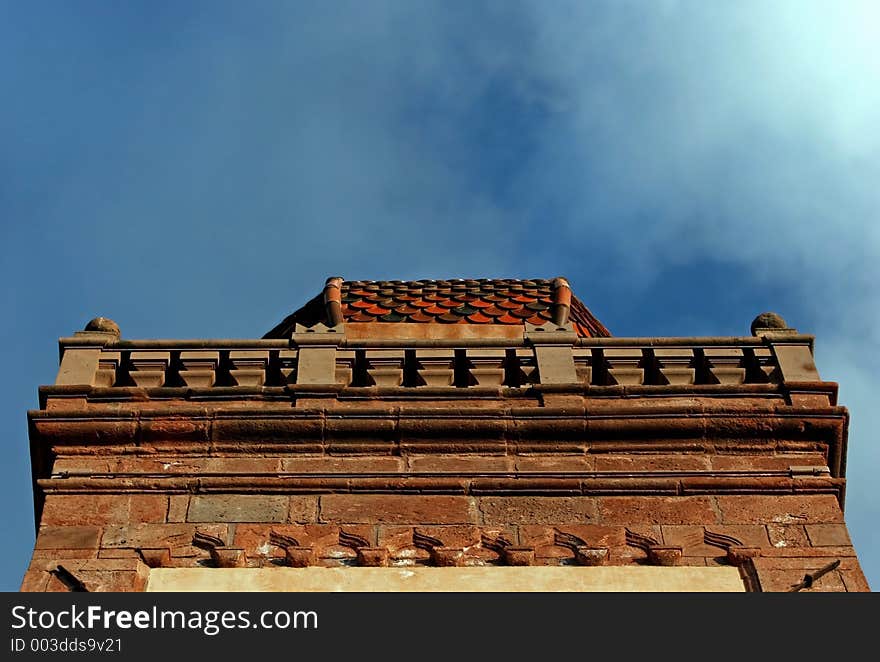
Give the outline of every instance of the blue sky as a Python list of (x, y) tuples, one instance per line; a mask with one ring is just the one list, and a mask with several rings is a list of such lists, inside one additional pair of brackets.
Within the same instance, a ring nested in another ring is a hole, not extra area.
[(7, 377), (0, 386), (3, 457), (0, 490), (7, 504), (0, 558), (0, 590), (17, 590), (34, 542), (25, 410), (37, 408), (37, 387), (55, 380), (58, 341), (100, 314), (116, 320), (126, 338), (258, 337), (319, 290), (325, 278), (568, 277), (576, 293), (617, 336), (684, 335), (745, 335), (755, 314), (773, 309), (802, 332), (816, 334), (816, 360), (823, 379), (840, 382), (840, 402), (851, 409), (846, 517), (870, 585), (880, 588), (880, 502), (875, 482), (880, 456), (872, 431), (880, 422), (871, 394), (878, 369), (878, 273), (880, 266), (880, 5), (853, 0), (714, 3), (667, 0), (567, 2), (133, 2), (80, 2), (0, 3), (0, 294), (6, 322), (0, 330)]

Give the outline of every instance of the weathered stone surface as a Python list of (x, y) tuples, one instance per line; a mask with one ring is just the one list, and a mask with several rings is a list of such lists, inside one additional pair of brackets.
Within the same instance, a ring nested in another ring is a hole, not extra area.
[(871, 589), (861, 569), (854, 569), (852, 570), (841, 570), (840, 575), (848, 592), (870, 592)]
[(20, 588), (20, 592), (45, 592), (50, 576), (48, 572), (41, 570), (28, 570), (24, 576)]
[(744, 547), (753, 547), (764, 548), (769, 545), (769, 541), (766, 527), (762, 525), (739, 525), (713, 524), (704, 526), (707, 531), (725, 536), (729, 536), (740, 541)]
[(227, 528), (225, 524), (215, 525), (173, 524), (162, 524), (111, 525), (104, 528), (104, 532), (101, 544), (102, 548), (123, 547), (135, 548), (168, 546), (172, 548), (191, 545), (193, 535), (196, 530), (216, 536), (225, 541), (227, 534)]
[(700, 524), (709, 525), (718, 522), (718, 517), (710, 497), (700, 496), (670, 497), (637, 496), (639, 497), (600, 497), (599, 502), (599, 512), (602, 524)]
[(708, 470), (710, 461), (707, 455), (696, 454), (670, 454), (664, 455), (636, 454), (630, 455), (611, 454), (607, 455), (596, 455), (593, 459), (594, 464), (597, 471), (689, 471)]
[(712, 525), (705, 527), (701, 525), (662, 525), (662, 542), (666, 545), (682, 547), (683, 557), (709, 557), (724, 556), (726, 553), (724, 549), (706, 544), (704, 540), (706, 528), (714, 530)]
[(804, 527), (810, 543), (810, 544), (817, 547), (822, 546), (847, 546), (852, 544), (845, 524), (809, 524)]
[(561, 523), (555, 526), (529, 524), (518, 527), (519, 535), (519, 544), (532, 547), (539, 547), (553, 544), (557, 531), (563, 533), (574, 535), (583, 540), (588, 546), (599, 547), (625, 546), (625, 528), (621, 526), (606, 526), (591, 524)]
[(35, 545), (36, 549), (53, 549), (57, 548), (86, 549), (97, 548), (101, 533), (101, 528), (94, 526), (57, 526), (45, 525), (40, 528)]
[(349, 568), (255, 568), (228, 570), (197, 568), (163, 568), (152, 571), (147, 591), (290, 591), (294, 592), (327, 591), (417, 592), (530, 591), (554, 592), (607, 591), (740, 592), (745, 589), (736, 567), (688, 567), (664, 568), (635, 566), (626, 568), (530, 567), (362, 568), (353, 571)]
[(718, 507), (725, 524), (750, 524), (767, 523), (788, 524), (843, 523), (843, 515), (836, 499), (831, 495), (781, 495), (775, 496), (753, 495), (742, 496), (716, 496)]
[(579, 472), (590, 471), (594, 469), (594, 459), (583, 454), (559, 455), (551, 455), (515, 456), (516, 470), (522, 472)]
[(778, 524), (772, 523), (767, 525), (768, 534), (771, 544), (774, 548), (793, 547), (803, 547), (809, 545), (803, 525), (791, 524)]
[(482, 497), (479, 501), (479, 508), (482, 513), (484, 523), (492, 525), (519, 524), (562, 524), (595, 523), (597, 519), (597, 499), (590, 497), (545, 497), (518, 496), (514, 497)]
[[(210, 563), (210, 552), (192, 544), (195, 531), (218, 537), (237, 560), (274, 572), (279, 565), (339, 566), (344, 565), (505, 565), (504, 549), (518, 549), (517, 562), (547, 566), (576, 563), (579, 549), (590, 549), (609, 566), (643, 567), (650, 545), (627, 545), (627, 529), (683, 554), (679, 566), (715, 570), (728, 562), (725, 545), (742, 546), (743, 557), (754, 551), (770, 591), (838, 558), (843, 563), (819, 590), (867, 590), (833, 490), (843, 483), (807, 470), (828, 464), (832, 475), (840, 473), (847, 415), (829, 405), (834, 386), (819, 384), (806, 336), (771, 334), (757, 340), (713, 339), (702, 346), (666, 339), (569, 343), (532, 330), (513, 336), (482, 326), (413, 324), (415, 347), (388, 342), (402, 326), (364, 325), (358, 343), (350, 344), (343, 325), (319, 338), (300, 329), (298, 338), (225, 347), (222, 343), (127, 343), (121, 352), (89, 349), (90, 338), (79, 337), (67, 359), (68, 383), (48, 388), (45, 411), (32, 415), (33, 447), (54, 463), (53, 473), (71, 472), (39, 484), (48, 492), (32, 566), (24, 581), (33, 590), (68, 590), (46, 571), (59, 561), (70, 562), (91, 590), (129, 590), (143, 585), (138, 548), (162, 549), (162, 568), (189, 568)], [(516, 356), (532, 362), (524, 368), (545, 384), (521, 381)], [(127, 377), (129, 350), (137, 388), (119, 386)], [(76, 366), (77, 346), (90, 353)], [(372, 373), (385, 386), (366, 386)], [(489, 338), (504, 338), (505, 349), (492, 345)], [(429, 384), (417, 386), (419, 369)], [(598, 476), (559, 475), (598, 471)]]
[(392, 456), (348, 456), (344, 457), (332, 456), (321, 456), (319, 457), (287, 458), (281, 460), (282, 471), (294, 473), (394, 473), (402, 470), (404, 465), (403, 458)]
[(333, 494), (320, 496), (320, 520), (329, 523), (400, 523), (433, 524), (478, 523), (478, 512), (473, 498), (461, 496), (421, 495), (362, 495)]
[[(764, 559), (759, 558), (754, 561), (755, 565), (758, 569), (758, 575), (762, 590), (766, 592), (786, 592), (800, 583), (807, 572), (814, 572), (824, 565), (824, 563), (817, 563), (812, 559), (801, 568), (781, 569), (764, 568)], [(815, 580), (811, 588), (803, 588), (802, 592), (845, 592), (847, 589), (838, 571), (832, 571)]]
[(167, 522), (172, 523), (185, 522), (188, 508), (189, 508), (189, 495), (171, 495), (169, 498), (169, 504), (167, 518)]
[(458, 455), (426, 455), (424, 456), (410, 456), (409, 461), (410, 470), (414, 472), (474, 473), (485, 472), (505, 472), (513, 470), (513, 460), (506, 456), (480, 456)]
[(767, 455), (746, 454), (736, 455), (716, 455), (711, 457), (711, 468), (715, 470), (727, 471), (760, 470), (787, 470), (793, 466), (814, 466), (821, 467), (827, 465), (827, 461), (823, 454), (819, 453), (792, 454), (782, 453), (783, 454)]
[(315, 496), (291, 496), (289, 499), (289, 508), (288, 521), (294, 523), (309, 523), (316, 522), (318, 517), (318, 509), (319, 497)]
[(289, 506), (289, 496), (263, 495), (225, 495), (198, 496), (191, 497), (187, 517), (187, 522), (286, 522), (288, 518)]

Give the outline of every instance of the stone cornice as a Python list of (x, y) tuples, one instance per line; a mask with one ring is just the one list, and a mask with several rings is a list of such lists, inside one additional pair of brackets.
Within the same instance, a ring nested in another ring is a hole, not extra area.
[(458, 494), (476, 496), (522, 495), (555, 496), (600, 496), (633, 495), (676, 496), (751, 494), (831, 494), (841, 498), (845, 480), (826, 476), (792, 476), (790, 472), (571, 472), (567, 473), (447, 474), (251, 474), (186, 476), (166, 474), (134, 474), (58, 476), (38, 480), (38, 485), (47, 494), (86, 493), (194, 493), (326, 494), (333, 493)]
[(438, 407), (291, 408), (280, 404), (256, 409), (239, 407), (215, 408), (179, 405), (157, 410), (42, 410), (29, 412), (33, 452), (46, 453), (49, 447), (114, 446), (121, 452), (132, 451), (157, 443), (170, 451), (196, 449), (237, 453), (252, 452), (255, 447), (286, 452), (377, 452), (389, 454), (412, 448), (424, 453), (485, 452), (665, 452), (669, 451), (702, 452), (719, 448), (727, 452), (745, 448), (794, 450), (825, 447), (832, 476), (843, 476), (848, 415), (845, 408), (776, 406), (762, 411), (729, 405), (722, 401), (706, 404), (652, 406), (619, 401), (589, 410), (575, 407), (504, 407), (463, 410)]

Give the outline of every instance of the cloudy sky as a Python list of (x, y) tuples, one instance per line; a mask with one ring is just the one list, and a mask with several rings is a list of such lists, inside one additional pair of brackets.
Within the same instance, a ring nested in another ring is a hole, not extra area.
[(871, 395), (878, 370), (878, 280), (880, 269), (880, 6), (874, 0), (719, 2), (662, 0), (382, 2), (103, 2), (0, 2), (0, 293), (5, 322), (0, 329), (6, 377), (0, 386), (3, 457), (0, 490), (6, 501), (0, 557), (0, 590), (17, 590), (33, 546), (26, 410), (37, 408), (37, 386), (55, 380), (58, 337), (72, 334), (97, 314), (117, 320), (126, 338), (258, 337), (319, 290), (325, 278), (568, 277), (576, 293), (616, 335), (745, 335), (755, 314), (773, 309), (802, 332), (816, 334), (816, 360), (823, 379), (840, 382), (840, 402), (851, 409), (846, 520), (870, 583), (880, 588), (880, 497), (876, 485), (880, 454), (872, 432), (880, 423)]

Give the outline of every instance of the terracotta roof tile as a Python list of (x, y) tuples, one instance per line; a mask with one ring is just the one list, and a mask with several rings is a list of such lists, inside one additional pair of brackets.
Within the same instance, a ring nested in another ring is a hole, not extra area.
[(494, 307), (492, 303), (478, 298), (474, 298), (473, 300), (468, 302), (471, 306), (476, 308), (483, 309)]
[(427, 323), (434, 322), (434, 317), (426, 314), (422, 312), (417, 312), (409, 316), (410, 321), (414, 322), (423, 323)]
[[(578, 335), (583, 337), (610, 336), (609, 332), (571, 292), (564, 280), (531, 279), (527, 280), (503, 279), (454, 279), (450, 280), (388, 281), (342, 281), (340, 288), (342, 321), (385, 323), (407, 322), (420, 323), (511, 324), (521, 325), (525, 322), (540, 324), (553, 320), (554, 310), (558, 314), (569, 305), (567, 316)], [(266, 334), (266, 338), (288, 337), (297, 323), (308, 326), (329, 320), (323, 291)]]

